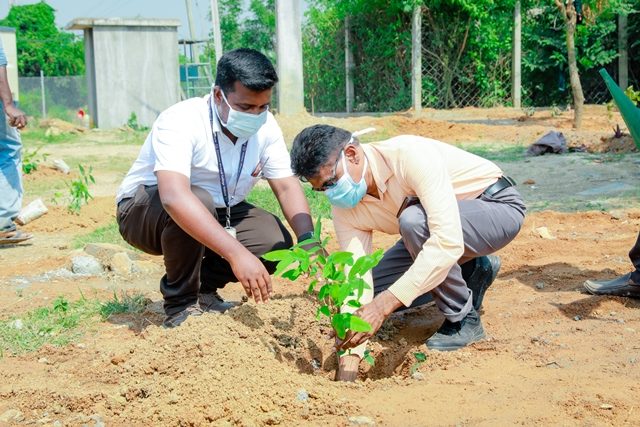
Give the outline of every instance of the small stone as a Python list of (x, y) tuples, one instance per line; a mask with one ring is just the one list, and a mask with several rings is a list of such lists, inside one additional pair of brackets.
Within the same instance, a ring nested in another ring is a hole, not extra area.
[(93, 427), (105, 427), (105, 424), (101, 415), (97, 414), (93, 414), (95, 415), (90, 416), (90, 419), (94, 420), (95, 423)]
[(125, 252), (118, 252), (111, 257), (110, 263), (110, 267), (113, 272), (119, 275), (123, 276), (127, 276), (131, 274), (132, 270), (133, 264), (131, 260)]
[(601, 404), (600, 407), (602, 409), (609, 410), (613, 409), (613, 405), (609, 404)]
[(573, 319), (574, 321), (578, 321), (582, 320), (582, 317), (580, 315), (576, 315)]
[(177, 404), (179, 401), (180, 400), (178, 395), (174, 393), (171, 393), (168, 398), (168, 403), (171, 404)]
[(613, 311), (612, 310), (609, 314), (609, 316), (614, 317), (617, 315), (617, 312)]
[(545, 283), (543, 282), (537, 282), (535, 285), (537, 289), (544, 289), (545, 285)]
[(304, 389), (299, 389), (296, 396), (297, 400), (303, 402), (308, 400), (309, 399), (309, 395), (307, 391)]
[(5, 423), (14, 423), (23, 421), (24, 419), (22, 412), (16, 409), (11, 409), (6, 411), (0, 415), (0, 422)]
[(637, 359), (635, 357), (631, 357), (630, 359), (629, 357), (629, 363), (631, 364), (635, 364), (637, 363)]
[(541, 238), (549, 240), (552, 240), (557, 239), (550, 232), (547, 227), (539, 227), (535, 229), (535, 230)]
[(317, 370), (321, 368), (321, 362), (317, 359), (313, 358), (310, 363), (313, 368), (313, 369)]
[(15, 319), (14, 321), (10, 323), (10, 327), (14, 328), (15, 329), (20, 330), (24, 327), (23, 322), (21, 319)]
[(84, 349), (86, 348), (86, 344), (81, 343), (77, 343), (76, 346), (76, 347), (80, 349)]
[(411, 373), (411, 378), (418, 381), (423, 381), (425, 378), (424, 374), (418, 371), (417, 371), (412, 374)]
[(364, 416), (352, 416), (348, 418), (348, 420), (351, 425), (364, 426), (375, 426), (376, 424), (374, 420), (368, 417)]
[(72, 265), (72, 269), (73, 273), (80, 275), (92, 276), (101, 274), (103, 271), (103, 267), (101, 263), (95, 258), (91, 256), (76, 256), (71, 259)]
[(531, 179), (528, 179), (522, 182), (524, 183), (522, 184), (527, 185), (534, 185), (536, 183), (535, 180)]
[(621, 318), (616, 319), (616, 322), (622, 324), (626, 323), (625, 322), (625, 320)]
[(63, 427), (63, 423), (61, 421), (57, 420), (51, 425), (54, 427)]
[(48, 364), (49, 362), (47, 358), (43, 357), (38, 359), (38, 362), (44, 364)]

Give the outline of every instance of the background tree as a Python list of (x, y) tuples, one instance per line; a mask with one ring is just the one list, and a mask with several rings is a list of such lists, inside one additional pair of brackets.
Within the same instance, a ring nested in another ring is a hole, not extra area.
[(53, 8), (43, 1), (35, 4), (19, 6), (12, 6), (6, 18), (0, 21), (0, 25), (15, 28), (18, 60), (18, 68), (20, 76), (38, 76), (41, 69), (46, 76), (59, 76), (84, 74), (84, 57), (83, 42), (73, 34), (61, 31), (55, 25), (55, 12)]

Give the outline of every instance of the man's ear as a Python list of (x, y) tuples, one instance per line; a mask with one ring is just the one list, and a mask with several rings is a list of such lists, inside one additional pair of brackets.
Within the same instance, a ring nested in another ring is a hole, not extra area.
[(221, 86), (214, 86), (213, 91), (213, 98), (215, 103), (219, 105), (222, 103), (222, 91), (220, 87)]
[(349, 161), (357, 165), (359, 162), (361, 157), (358, 149), (360, 145), (356, 144), (352, 143), (353, 144), (347, 144), (345, 148), (344, 149), (344, 154), (348, 161)]

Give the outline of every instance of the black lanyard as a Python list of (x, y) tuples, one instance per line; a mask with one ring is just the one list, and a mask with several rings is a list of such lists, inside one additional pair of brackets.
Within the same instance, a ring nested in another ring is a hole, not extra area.
[[(221, 189), (223, 198), (226, 208), (226, 221), (227, 227), (230, 227), (230, 205), (228, 187), (220, 150), (218, 138), (216, 133), (213, 129), (213, 107), (211, 97), (209, 100), (209, 112), (212, 134), (217, 157)], [(234, 195), (237, 188), (241, 172), (243, 168), (247, 148), (248, 140), (243, 143), (241, 148), (241, 152), (238, 169), (234, 191)]]

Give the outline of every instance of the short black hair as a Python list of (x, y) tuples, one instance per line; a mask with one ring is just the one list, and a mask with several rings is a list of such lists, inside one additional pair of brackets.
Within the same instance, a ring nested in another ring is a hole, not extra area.
[(278, 76), (270, 60), (264, 55), (257, 50), (246, 48), (239, 48), (225, 53), (220, 59), (217, 65), (215, 85), (220, 87), (226, 93), (233, 92), (235, 82), (238, 81), (246, 87), (254, 91), (260, 92), (272, 88), (278, 81)]
[(333, 153), (345, 146), (352, 138), (351, 132), (343, 129), (328, 125), (316, 125), (306, 128), (295, 137), (290, 154), (291, 158), (291, 166), (295, 175), (310, 178), (317, 176), (321, 167), (328, 162)]

